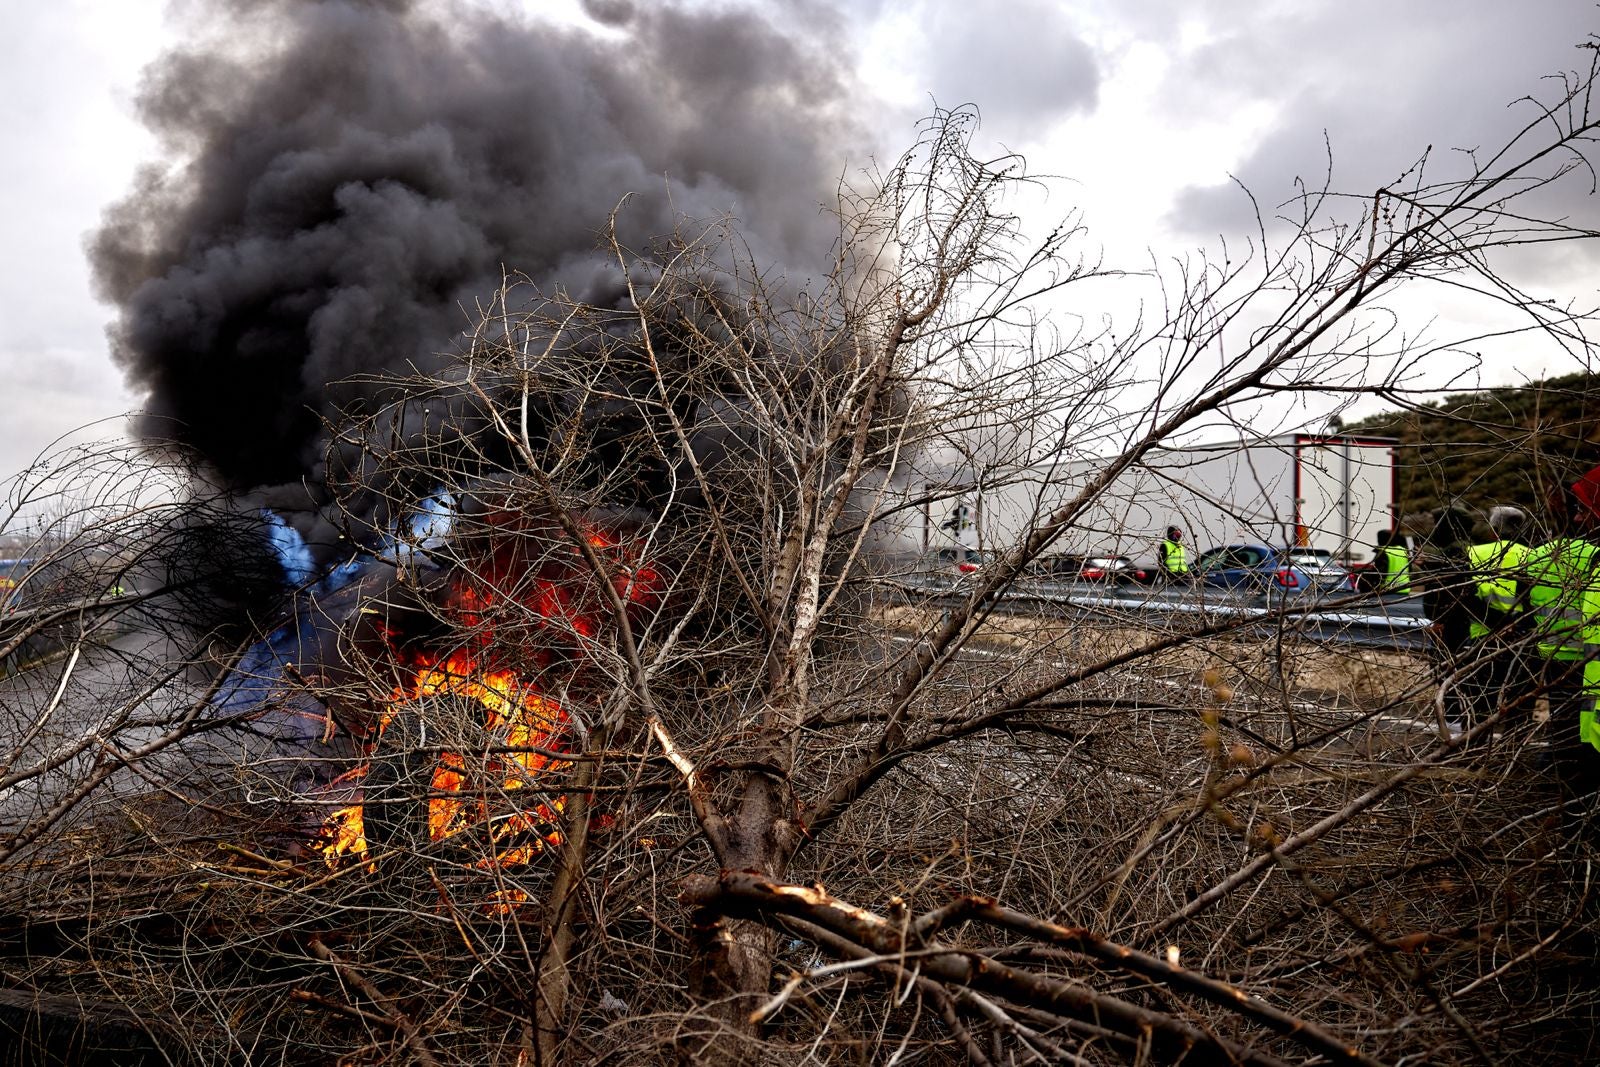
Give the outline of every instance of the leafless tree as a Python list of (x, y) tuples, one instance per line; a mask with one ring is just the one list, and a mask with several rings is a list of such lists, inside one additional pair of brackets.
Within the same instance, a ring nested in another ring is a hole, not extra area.
[[(25, 813), (2, 850), (19, 952), (5, 959), (11, 985), (114, 1003), (187, 1042), (196, 1059), (442, 1062), (1446, 1062), (1592, 1054), (1592, 830), (1537, 758), (1537, 744), (1566, 723), (1538, 723), (1531, 689), (1457, 733), (1444, 728), (1441, 696), (1472, 664), (1443, 680), (1404, 653), (1312, 648), (1295, 604), (1257, 616), (1059, 613), (1025, 600), (1027, 575), (1128, 472), (1192, 428), (1288, 393), (1404, 393), (1422, 355), (1382, 329), (1384, 299), (1418, 280), (1484, 289), (1525, 311), (1531, 328), (1586, 347), (1587, 312), (1532, 301), (1494, 271), (1496, 248), (1590, 236), (1522, 210), (1524, 198), (1587, 173), (1593, 69), (1464, 178), (1381, 189), (1355, 203), (1308, 193), (1246, 250), (1182, 265), (1135, 328), (1059, 330), (1074, 292), (1112, 283), (1068, 224), (1029, 247), (1005, 204), (1021, 164), (973, 156), (970, 113), (939, 113), (896, 167), (843, 190), (835, 270), (803, 293), (760, 275), (725, 222), (689, 223), (648, 250), (611, 245), (625, 292), (613, 306), (585, 304), (512, 278), (488, 305), (449, 375), (374, 383), (383, 396), (335, 425), (328, 467), (348, 543), (369, 546), (372, 577), (300, 601), (319, 648), (280, 656), (252, 702), (222, 692), (253, 668), (232, 655), (199, 672), (200, 646), (176, 658), (190, 689), (159, 722), (143, 713), (174, 674), (131, 694), (116, 725), (175, 744), (201, 722), (245, 735), (221, 779), (166, 768), (153, 791), (122, 795), (122, 815), (48, 842), (56, 807)], [(921, 516), (985, 485), (1047, 472), (1093, 450), (1104, 460), (957, 585), (918, 584)], [(141, 762), (97, 726), (71, 758)], [(93, 769), (59, 802), (69, 809), (99, 783)]]

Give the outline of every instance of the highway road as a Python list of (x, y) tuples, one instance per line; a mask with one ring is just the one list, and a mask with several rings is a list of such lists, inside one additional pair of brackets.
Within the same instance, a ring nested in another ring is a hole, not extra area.
[[(95, 793), (96, 805), (149, 792), (153, 778), (179, 783), (215, 754), (216, 741), (201, 736), (143, 756), (141, 751), (165, 738), (204, 695), (208, 681), (204, 671), (189, 668), (183, 651), (164, 636), (127, 630), (57, 649), (0, 678), (0, 848), (12, 835), (51, 818), (52, 809), (68, 800), (79, 784), (104, 771), (105, 780)], [(86, 812), (80, 811), (51, 830), (56, 837)]]

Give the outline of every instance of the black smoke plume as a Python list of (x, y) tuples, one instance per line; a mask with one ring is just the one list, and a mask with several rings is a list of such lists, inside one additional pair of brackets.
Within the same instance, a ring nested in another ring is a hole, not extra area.
[(619, 222), (623, 242), (638, 249), (684, 216), (737, 215), (755, 260), (799, 276), (820, 269), (836, 229), (821, 208), (860, 136), (849, 116), (850, 82), (830, 42), (786, 33), (754, 11), (589, 0), (590, 29), (560, 28), (480, 3), (406, 3), (399, 0), (208, 0), (188, 7), (190, 41), (147, 70), (138, 105), (165, 156), (106, 217), (89, 250), (100, 291), (121, 309), (110, 335), (115, 359), (148, 399), (142, 431), (152, 439), (178, 440), (202, 455), (222, 482), (284, 511), (311, 513), (323, 501), (324, 419), (362, 399), (352, 376), (437, 370), (508, 269), (586, 300), (606, 301), (619, 276), (596, 247), (609, 213), (625, 194), (633, 195)]

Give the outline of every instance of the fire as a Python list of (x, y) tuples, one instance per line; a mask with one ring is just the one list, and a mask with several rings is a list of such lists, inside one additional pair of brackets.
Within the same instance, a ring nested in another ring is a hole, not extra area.
[[(417, 667), (409, 684), (393, 689), (368, 747), (375, 752), (396, 715), (410, 708), (425, 715), (428, 697), (458, 696), (482, 709), (484, 732), (494, 743), (481, 760), (482, 780), (468, 770), (468, 760), (461, 752), (439, 751), (430, 775), (426, 803), (427, 840), (438, 842), (487, 824), (491, 842), (516, 838), (520, 842), (479, 863), (525, 864), (548, 845), (559, 843), (558, 818), (565, 800), (540, 803), (495, 818), (490, 802), (495, 793), (525, 789), (542, 773), (569, 765), (558, 757), (569, 719), (558, 703), (531, 690), (510, 670), (481, 671), (470, 653), (458, 651), (438, 661)], [(330, 865), (346, 854), (367, 857), (368, 845), (364, 805), (355, 803), (332, 812), (324, 824), (322, 852)], [(349, 784), (367, 777), (370, 762), (341, 777), (337, 784)]]
[[(363, 742), (370, 759), (331, 783), (331, 787), (362, 788), (364, 799), (335, 809), (325, 820), (317, 843), (329, 867), (352, 855), (375, 865), (370, 838), (374, 814), (364, 810), (377, 760), (394, 757), (384, 743), (397, 721), (420, 722), (425, 734), (442, 701), (478, 717), (485, 743), (471, 752), (435, 749), (412, 738), (390, 739), (389, 749), (413, 746), (424, 762), (426, 839), (439, 843), (468, 834), (487, 845), (471, 865), (485, 870), (526, 864), (561, 840), (560, 821), (566, 797), (519, 805), (513, 795), (534, 786), (541, 776), (571, 765), (564, 759), (570, 722), (568, 712), (530, 679), (559, 676), (567, 693), (577, 691), (607, 604), (593, 569), (574, 551), (526, 560), (524, 543), (513, 541), (496, 548), (453, 580), (445, 606), (457, 629), (460, 646), (446, 653), (421, 652), (405, 644), (403, 634), (387, 634), (403, 680), (377, 699), (378, 717)], [(586, 546), (606, 563), (610, 587), (629, 615), (658, 603), (665, 583), (659, 571), (640, 562), (632, 550), (606, 531), (589, 531)], [(496, 607), (513, 609), (504, 616), (533, 621), (532, 627), (519, 624), (516, 638), (495, 631)], [(486, 904), (492, 911), (515, 907), (523, 895), (517, 890), (503, 887)], [(400, 819), (421, 818), (422, 812), (401, 811)]]
[[(492, 672), (478, 680), (454, 664), (420, 674), (416, 696), (452, 693), (473, 698), (486, 710), (486, 730), (499, 738), (510, 751), (487, 760), (486, 772), (499, 778), (493, 786), (508, 791), (526, 788), (539, 772), (567, 765), (547, 754), (558, 746), (568, 718), (556, 703), (535, 694), (518, 694), (516, 678), (508, 671)], [(441, 841), (491, 819), (486, 786), (472, 789), (464, 759), (458, 752), (441, 753), (430, 784), (427, 818), (429, 840)], [(495, 824), (491, 837), (497, 841), (514, 834), (537, 834), (531, 845), (523, 845), (496, 856), (497, 862), (526, 862), (547, 843), (559, 844), (559, 831), (554, 830), (564, 801), (557, 797), (552, 807), (541, 803), (528, 810), (518, 810)]]
[(329, 867), (335, 866), (341, 856), (351, 853), (365, 858), (367, 850), (362, 804), (354, 804), (334, 810), (324, 823), (322, 852)]

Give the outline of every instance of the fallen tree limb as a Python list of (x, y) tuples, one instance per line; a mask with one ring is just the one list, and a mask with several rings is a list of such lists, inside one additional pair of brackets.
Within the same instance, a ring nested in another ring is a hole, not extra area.
[(1044, 974), (1008, 966), (989, 954), (930, 941), (941, 926), (957, 922), (977, 921), (1079, 953), (1147, 979), (1170, 990), (1195, 995), (1219, 1005), (1334, 1062), (1372, 1067), (1378, 1063), (1320, 1027), (1280, 1011), (1228, 985), (1105, 940), (1087, 929), (1064, 927), (1015, 912), (985, 898), (963, 897), (916, 920), (900, 924), (834, 898), (820, 888), (783, 884), (751, 872), (723, 872), (720, 878), (700, 877), (685, 882), (682, 900), (710, 914), (771, 922), (777, 916), (799, 919), (878, 957), (915, 956), (920, 976), (949, 986), (1106, 1027), (1124, 1035), (1148, 1038), (1154, 1050), (1167, 1057), (1193, 1062), (1276, 1064), (1279, 1059), (1163, 1013)]
[(336, 956), (320, 938), (313, 937), (308, 944), (315, 956), (331, 965), (342, 978), (352, 984), (378, 1008), (385, 1013), (386, 1021), (402, 1034), (411, 1047), (417, 1061), (425, 1067), (439, 1067), (439, 1062), (433, 1054), (421, 1032), (412, 1020), (392, 1005), (371, 982), (353, 967)]

